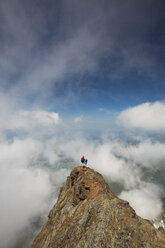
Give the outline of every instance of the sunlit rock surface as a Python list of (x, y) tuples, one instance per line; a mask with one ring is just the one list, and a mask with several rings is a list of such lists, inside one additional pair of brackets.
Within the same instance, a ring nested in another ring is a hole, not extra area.
[(102, 176), (97, 172), (89, 168), (76, 167), (67, 179), (65, 186), (60, 189), (57, 203), (55, 205), (48, 215), (48, 220), (32, 244), (31, 248), (94, 248), (128, 248), (126, 247), (139, 248), (165, 248), (165, 235), (164, 230), (158, 230), (147, 220), (145, 220), (136, 215), (135, 211), (129, 206), (129, 203), (120, 199), (112, 192)]

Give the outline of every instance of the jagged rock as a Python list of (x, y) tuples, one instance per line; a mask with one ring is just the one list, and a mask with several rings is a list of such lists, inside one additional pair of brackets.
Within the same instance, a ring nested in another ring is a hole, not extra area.
[(49, 214), (47, 222), (32, 244), (31, 248), (113, 248), (165, 248), (165, 235), (154, 227), (149, 221), (143, 219), (136, 215), (135, 211), (130, 207), (128, 202), (120, 199), (111, 191), (101, 175), (97, 172), (89, 168), (76, 167), (67, 179), (66, 184), (60, 191), (57, 202)]

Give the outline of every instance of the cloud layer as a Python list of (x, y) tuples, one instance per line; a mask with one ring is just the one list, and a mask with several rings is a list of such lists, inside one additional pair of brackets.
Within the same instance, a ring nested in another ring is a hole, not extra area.
[[(153, 173), (163, 170), (165, 158), (164, 154), (165, 144), (157, 141), (152, 141), (148, 136), (147, 140), (143, 139), (134, 144), (129, 144), (121, 140), (111, 139), (105, 137), (98, 140), (88, 139), (78, 127), (74, 128), (74, 125), (78, 125), (81, 117), (77, 117), (76, 124), (74, 118), (68, 122), (64, 122), (60, 117), (58, 113), (48, 112), (44, 110), (28, 111), (21, 110), (5, 115), (9, 121), (6, 126), (2, 120), (0, 129), (2, 138), (0, 144), (1, 155), (0, 158), (0, 178), (1, 182), (0, 197), (3, 203), (0, 206), (1, 223), (0, 227), (1, 245), (5, 248), (12, 247), (11, 244), (16, 244), (19, 240), (20, 230), (32, 230), (31, 222), (38, 216), (46, 216), (56, 199), (59, 188), (64, 182), (71, 168), (61, 169), (59, 165), (66, 166), (64, 161), (74, 161), (74, 165), (79, 165), (82, 153), (88, 158), (90, 167), (102, 173), (110, 184), (116, 183), (122, 186), (120, 197), (129, 201), (139, 215), (145, 218), (152, 219), (157, 217), (162, 213), (163, 207), (161, 199), (164, 195), (162, 190), (164, 186), (156, 183), (144, 176), (144, 167)], [(29, 237), (26, 244), (24, 243), (25, 248), (31, 241), (31, 236), (29, 231)], [(73, 126), (74, 132), (74, 136), (72, 136), (72, 130), (71, 126)]]
[(118, 118), (119, 120), (125, 127), (134, 129), (136, 128), (138, 129), (142, 129), (148, 131), (156, 131), (160, 132), (165, 131), (165, 106), (164, 102), (156, 102), (152, 103), (144, 103), (134, 107), (125, 110), (121, 112)]
[[(100, 2), (91, 0), (88, 2), (76, 1), (72, 0), (68, 3), (64, 0), (59, 3), (58, 1), (28, 1), (13, 0), (12, 3), (8, 0), (2, 0), (0, 4), (0, 51), (1, 55), (0, 60), (0, 87), (11, 94), (24, 103), (27, 101), (31, 104), (50, 102), (49, 104), (58, 103), (58, 96), (62, 97), (63, 101), (74, 101), (75, 97), (80, 97), (82, 90), (93, 95), (100, 94), (100, 88), (103, 80), (106, 89), (117, 80), (125, 79), (132, 73), (138, 77), (144, 76), (148, 78), (160, 78), (164, 73), (162, 66), (162, 56), (160, 63), (159, 54), (164, 52), (164, 42), (161, 42), (162, 27), (160, 21), (164, 22), (164, 6), (152, 1), (140, 3), (141, 2), (128, 0), (123, 4), (121, 0), (117, 2), (113, 0)], [(96, 73), (101, 80), (90, 81), (85, 79), (90, 76), (96, 76)], [(159, 32), (159, 41), (156, 40)], [(103, 79), (105, 75), (106, 80)]]
[(128, 191), (124, 191), (118, 196), (128, 201), (130, 204), (136, 211), (138, 215), (148, 219), (155, 219), (155, 217), (159, 216), (162, 211), (161, 193), (162, 193), (159, 187), (153, 184), (146, 184), (144, 188), (136, 189)]
[[(58, 160), (58, 155), (51, 146), (51, 140), (46, 144), (46, 139), (52, 134), (59, 124), (59, 117), (57, 113), (51, 113), (39, 110), (41, 111), (20, 111), (5, 117), (9, 120), (6, 125), (1, 120), (1, 130), (0, 130), (2, 137), (0, 144), (1, 153), (0, 160), (0, 177), (1, 183), (0, 196), (1, 200), (0, 213), (1, 222), (0, 227), (0, 247), (14, 247), (14, 243), (18, 241), (20, 233), (30, 225), (37, 216), (46, 216), (50, 207), (54, 203), (57, 196), (57, 192), (60, 186), (69, 172), (66, 170), (53, 171), (56, 168), (48, 170), (48, 166)], [(23, 243), (25, 246), (30, 244)], [(53, 172), (54, 177), (51, 176)]]
[[(125, 189), (120, 196), (124, 199), (129, 200), (132, 207), (134, 207), (137, 212), (141, 217), (149, 219), (153, 219), (159, 216), (162, 212), (162, 206), (161, 197), (164, 197), (163, 188), (150, 182), (150, 180), (144, 177), (144, 172), (143, 168), (148, 168), (152, 171), (161, 171), (162, 167), (164, 168), (164, 153), (159, 153), (159, 150), (162, 145), (164, 151), (164, 145), (157, 143), (153, 144), (144, 140), (138, 145), (130, 145), (118, 141), (102, 140), (102, 142), (86, 141), (88, 140), (81, 140), (75, 140), (62, 145), (63, 146), (59, 148), (64, 152), (65, 156), (73, 158), (76, 162), (78, 156), (79, 158), (81, 154), (85, 154), (89, 159), (90, 167), (97, 170), (101, 173), (107, 178), (109, 182), (116, 182), (122, 185), (123, 189)], [(154, 148), (154, 154), (153, 151), (153, 146)], [(143, 145), (144, 147), (144, 152), (143, 149)], [(148, 155), (151, 154), (151, 157)]]

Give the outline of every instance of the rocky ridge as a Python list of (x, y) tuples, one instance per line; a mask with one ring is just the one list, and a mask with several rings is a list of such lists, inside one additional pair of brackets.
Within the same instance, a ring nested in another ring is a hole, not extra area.
[(130, 207), (128, 202), (120, 199), (112, 192), (102, 176), (97, 172), (87, 167), (82, 167), (80, 166), (75, 168), (67, 179), (65, 186), (61, 188), (59, 194), (57, 202), (48, 215), (48, 220), (32, 244), (31, 248), (101, 248), (165, 248), (165, 235), (164, 231), (158, 231), (149, 221), (137, 216), (133, 208)]

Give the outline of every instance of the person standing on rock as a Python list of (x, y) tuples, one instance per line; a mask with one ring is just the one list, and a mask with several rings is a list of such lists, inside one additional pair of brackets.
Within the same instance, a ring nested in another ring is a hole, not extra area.
[(84, 164), (85, 159), (84, 154), (81, 158), (81, 163)]
[(87, 164), (88, 160), (86, 158), (84, 161), (84, 165), (87, 166)]

